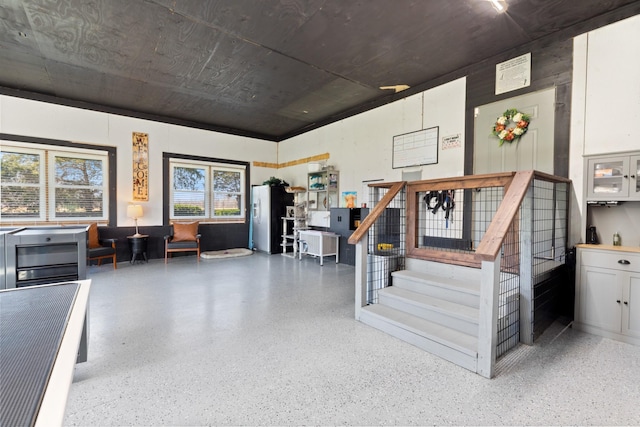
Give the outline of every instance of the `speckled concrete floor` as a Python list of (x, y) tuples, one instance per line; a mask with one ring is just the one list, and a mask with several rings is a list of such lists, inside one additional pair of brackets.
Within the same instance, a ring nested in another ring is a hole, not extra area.
[(490, 381), (353, 320), (354, 268), (328, 261), (322, 268), (312, 257), (299, 261), (277, 255), (254, 254), (248, 257), (196, 262), (194, 257), (177, 257), (165, 265), (161, 259), (137, 266), (122, 262), (116, 272), (109, 266), (91, 267), (90, 336), (89, 361), (77, 366), (67, 406), (64, 425), (525, 425), (640, 425), (640, 348), (553, 325), (534, 347), (522, 347), (501, 365), (497, 377)]

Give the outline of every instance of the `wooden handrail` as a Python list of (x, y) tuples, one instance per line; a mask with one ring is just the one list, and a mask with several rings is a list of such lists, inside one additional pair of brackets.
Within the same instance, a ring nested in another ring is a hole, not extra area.
[(382, 214), (387, 206), (390, 204), (393, 199), (402, 189), (406, 185), (406, 181), (399, 181), (401, 182), (392, 183), (388, 191), (369, 213), (354, 232), (348, 239), (348, 243), (353, 244), (358, 243), (369, 229)]
[(518, 211), (530, 184), (536, 172), (531, 170), (529, 171), (520, 171), (516, 173), (507, 190), (500, 205), (476, 250), (475, 254), (480, 260), (489, 261), (495, 260), (500, 250), (509, 228), (514, 218)]

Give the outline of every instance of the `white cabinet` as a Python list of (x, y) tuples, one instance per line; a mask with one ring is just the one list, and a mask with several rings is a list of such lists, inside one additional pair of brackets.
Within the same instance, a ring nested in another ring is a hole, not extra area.
[(308, 177), (307, 206), (309, 210), (318, 211), (329, 211), (331, 207), (339, 207), (339, 175), (338, 171), (332, 170), (321, 170), (323, 171), (312, 172), (308, 173)]
[(621, 154), (610, 156), (596, 156), (587, 158), (587, 200), (594, 201), (640, 200), (640, 154)]
[(576, 279), (575, 324), (577, 328), (595, 334), (631, 343), (640, 345), (640, 249), (608, 246), (579, 245), (577, 253), (577, 274)]

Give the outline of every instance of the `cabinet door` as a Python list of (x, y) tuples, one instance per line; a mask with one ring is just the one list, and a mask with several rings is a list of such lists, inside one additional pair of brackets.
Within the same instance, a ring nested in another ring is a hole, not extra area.
[(629, 176), (629, 186), (630, 184), (629, 192), (630, 198), (633, 198), (635, 200), (640, 200), (640, 155), (630, 157)]
[(620, 332), (621, 327), (622, 297), (621, 289), (618, 281), (620, 273), (614, 270), (588, 266), (582, 266), (580, 272), (581, 273), (579, 295), (580, 301), (578, 319), (580, 322), (606, 330), (616, 332)]
[(625, 274), (625, 282), (623, 300), (623, 316), (622, 333), (633, 336), (640, 337), (640, 273), (636, 272)]
[(623, 156), (619, 157), (596, 158), (588, 160), (588, 174), (587, 179), (588, 191), (587, 200), (618, 200), (621, 198), (627, 198), (629, 194), (629, 180), (628, 175), (629, 157)]

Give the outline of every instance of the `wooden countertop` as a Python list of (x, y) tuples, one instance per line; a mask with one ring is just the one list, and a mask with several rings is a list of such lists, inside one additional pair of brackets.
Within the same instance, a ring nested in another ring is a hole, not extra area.
[(596, 244), (579, 244), (575, 247), (586, 249), (597, 249), (614, 251), (625, 252), (640, 253), (640, 247), (630, 246), (617, 246), (602, 244), (594, 245)]

